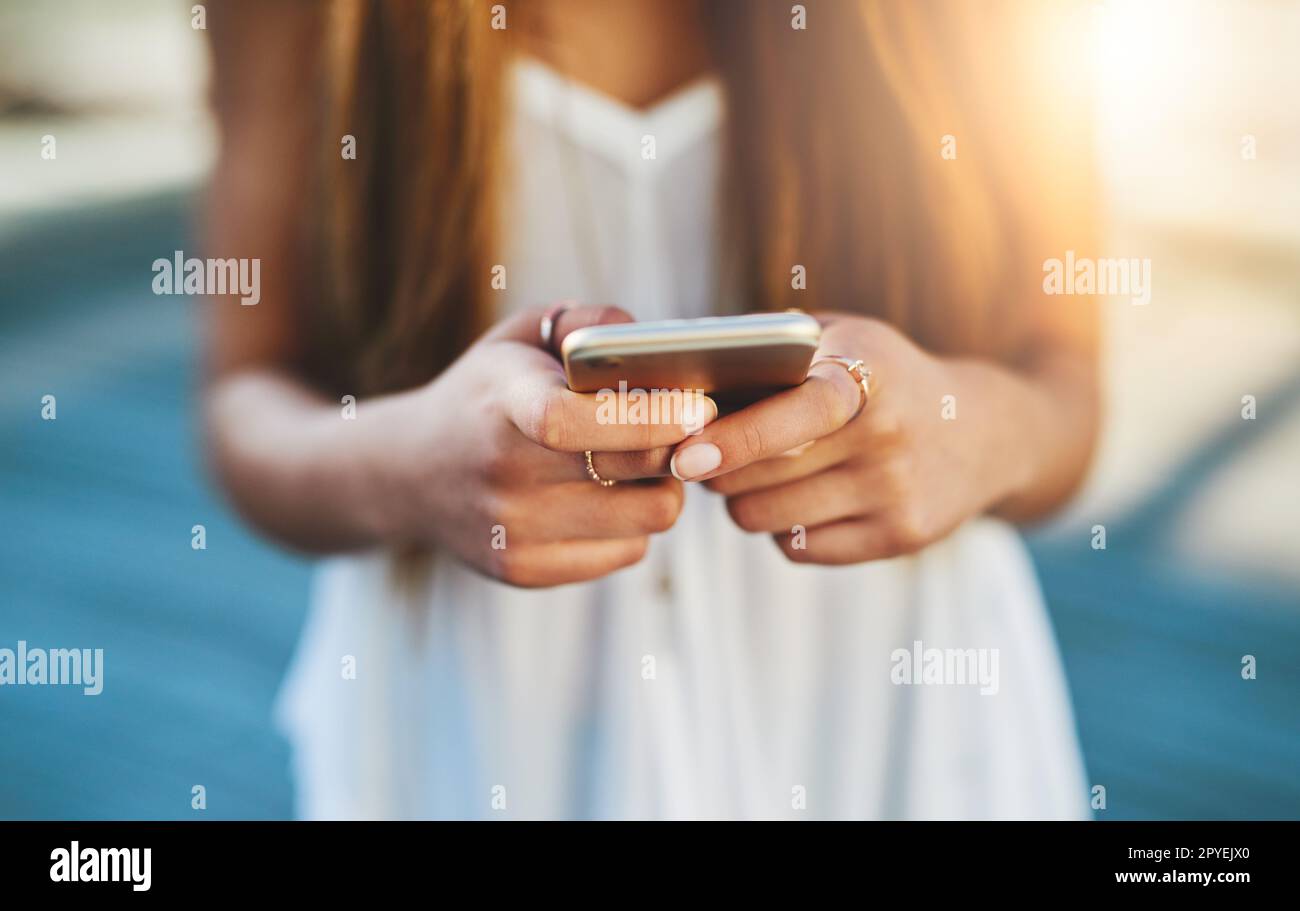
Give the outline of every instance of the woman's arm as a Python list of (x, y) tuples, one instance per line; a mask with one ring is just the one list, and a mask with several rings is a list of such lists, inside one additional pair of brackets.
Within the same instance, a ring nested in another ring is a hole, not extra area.
[[(219, 256), (261, 259), (262, 301), (254, 307), (232, 306), (221, 300), (210, 302), (205, 420), (209, 456), (216, 474), (237, 507), (256, 526), (281, 541), (306, 550), (332, 550), (376, 543), (386, 532), (375, 514), (378, 500), (364, 476), (366, 434), (354, 433), (336, 409), (292, 375), (290, 365), (300, 357), (294, 327), (304, 266), (298, 259), (297, 224), (306, 192), (311, 130), (307, 115), (322, 24), (314, 5), (277, 2), (259, 4), (237, 1), (225, 5), (210, 27), (214, 68), (212, 99), (220, 130), (221, 150), (207, 200), (206, 244)], [(373, 421), (381, 420), (389, 408), (380, 405)]]
[[(303, 178), (315, 140), (303, 115), (315, 93), (311, 63), (321, 36), (316, 3), (229, 3), (212, 23), (216, 109), (222, 132), (222, 150), (209, 198), (208, 246), (222, 256), (261, 258), (262, 296), (256, 307), (211, 302), (205, 420), (214, 471), (238, 509), (263, 531), (291, 547), (324, 553), (381, 544), (443, 548), (486, 574), (522, 586), (554, 585), (594, 578), (641, 559), (650, 534), (672, 526), (682, 505), (682, 486), (672, 478), (602, 489), (587, 477), (582, 451), (601, 451), (600, 474), (611, 479), (645, 478), (687, 434), (682, 424), (612, 425), (599, 423), (596, 401), (568, 391), (558, 362), (537, 345), (540, 312), (523, 313), (499, 324), (431, 382), (417, 388), (358, 401), (352, 415), (301, 381), (294, 366), (302, 361), (298, 329), (312, 309), (302, 293), (311, 265), (300, 258), (297, 225), (312, 189)], [(556, 337), (587, 324), (628, 318), (607, 308), (574, 308), (564, 312)], [(717, 413), (699, 402), (693, 414)]]
[[(1033, 365), (1017, 370), (990, 365), (969, 365), (971, 387), (976, 388), (984, 381), (990, 385), (986, 400), (1002, 402), (1001, 430), (994, 438), (1003, 441), (1005, 455), (1014, 465), (1019, 458), (1025, 462), (1021, 481), (1013, 485), (1009, 495), (991, 508), (994, 514), (1017, 523), (1031, 522), (1049, 516), (1067, 502), (1084, 480), (1095, 447), (1100, 421), (1100, 399), (1095, 355), (1071, 349), (1047, 349), (1041, 352)], [(955, 365), (954, 369), (961, 373), (964, 365)]]
[[(1040, 518), (1062, 505), (1085, 476), (1099, 428), (1098, 315), (1093, 296), (1046, 296), (1041, 285), (1044, 263), (1073, 249), (1080, 256), (1095, 256), (1097, 215), (1086, 63), (1071, 23), (1050, 10), (1019, 6), (981, 8), (980, 17), (1001, 10), (984, 44), (971, 55), (966, 111), (980, 124), (982, 142), (965, 142), (962, 154), (977, 156), (970, 178), (988, 180), (992, 196), (1015, 229), (1006, 240), (1007, 277), (999, 294), (1018, 303), (1018, 343), (1000, 358), (950, 358), (931, 354), (888, 325), (845, 314), (829, 314), (820, 352), (862, 359), (873, 372), (871, 401), (856, 419), (861, 391), (843, 365), (824, 363), (803, 386), (724, 418), (680, 446), (673, 464), (708, 470), (676, 473), (724, 493), (733, 518), (745, 530), (771, 532), (792, 560), (829, 563), (856, 562), (912, 552), (938, 539), (969, 517), (990, 512), (1018, 522)], [(814, 440), (796, 456), (781, 455)], [(692, 452), (710, 443), (717, 451)]]
[(206, 393), (205, 418), (213, 470), (236, 507), (249, 522), (273, 538), (296, 549), (324, 553), (359, 548), (394, 540), (403, 534), (399, 521), (405, 510), (397, 509), (379, 480), (377, 442), (399, 439), (404, 414), (415, 411), (414, 403), (395, 395), (366, 402), (353, 421), (342, 419), (342, 406), (330, 404), (284, 370), (267, 367), (245, 367), (226, 372), (213, 379)]

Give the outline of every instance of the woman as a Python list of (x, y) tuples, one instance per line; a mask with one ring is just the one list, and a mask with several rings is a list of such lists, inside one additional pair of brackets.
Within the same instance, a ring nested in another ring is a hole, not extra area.
[[(262, 304), (214, 310), (208, 414), (214, 465), (235, 503), (262, 531), (295, 548), (322, 553), (312, 614), (280, 705), (295, 750), (300, 812), (312, 817), (1079, 817), (1087, 798), (1062, 672), (1031, 567), (1011, 526), (1059, 507), (1084, 474), (1098, 422), (1092, 301), (1043, 296), (1042, 262), (1093, 244), (1086, 108), (1068, 19), (1014, 7), (923, 4), (540, 0), (511, 4), (358, 2), (233, 4), (212, 21), (222, 153), (212, 192), (209, 243), (222, 255), (262, 258)], [(790, 307), (816, 312), (825, 324), (819, 360), (804, 385), (713, 421), (693, 436), (677, 425), (602, 425), (589, 397), (568, 392), (553, 352), (556, 340), (581, 324)], [(903, 666), (929, 648), (978, 655), (995, 676), (977, 687)], [(853, 373), (830, 355), (863, 360), (872, 372), (869, 402)], [(618, 306), (544, 307), (563, 298)], [(543, 340), (544, 313), (559, 320)]]

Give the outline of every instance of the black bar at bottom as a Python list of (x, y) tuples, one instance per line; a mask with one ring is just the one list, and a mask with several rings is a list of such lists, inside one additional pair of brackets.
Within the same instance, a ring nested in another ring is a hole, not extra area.
[(1290, 883), (1292, 869), (1282, 870), (1300, 826), (1291, 822), (1045, 823), (792, 823), (781, 826), (752, 823), (484, 823), (4, 822), (0, 824), (0, 881), (7, 896), (23, 892), (95, 894), (142, 892), (201, 898), (273, 895), (339, 897), (352, 891), (383, 895), (389, 888), (427, 888), (430, 901), (448, 898), (460, 884), (493, 889), (547, 882), (580, 894), (598, 878), (623, 877), (631, 890), (652, 892), (687, 880), (738, 890), (798, 884), (923, 887), (928, 897), (938, 893), (1001, 895), (1055, 888), (1060, 895), (1100, 890), (1183, 897), (1194, 891), (1228, 899), (1260, 883), (1276, 888)]

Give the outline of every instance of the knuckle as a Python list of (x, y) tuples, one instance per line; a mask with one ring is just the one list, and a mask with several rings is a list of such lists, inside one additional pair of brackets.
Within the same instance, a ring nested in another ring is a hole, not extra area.
[(885, 441), (895, 441), (901, 438), (903, 433), (903, 424), (897, 413), (888, 407), (877, 407), (874, 398), (872, 404), (865, 411), (864, 416), (869, 416), (871, 434)]
[(564, 451), (571, 437), (568, 412), (562, 395), (555, 390), (542, 396), (537, 404), (534, 419), (534, 438), (545, 448), (556, 451)]
[(792, 538), (788, 535), (777, 535), (778, 543), (783, 553), (790, 562), (798, 564), (803, 564), (815, 562), (810, 552), (807, 547), (796, 548)]
[(641, 535), (609, 543), (616, 544), (618, 548), (605, 551), (590, 566), (589, 570), (583, 574), (583, 580), (595, 579), (634, 565), (642, 561), (649, 551), (650, 541), (649, 535)]
[(492, 552), (489, 573), (499, 581), (520, 588), (535, 587), (536, 581), (526, 560), (521, 557), (518, 550), (506, 549)]
[(911, 473), (906, 463), (898, 459), (891, 459), (882, 468), (883, 481), (891, 499), (905, 505), (910, 501), (913, 491), (913, 483)]
[(671, 528), (675, 523), (680, 514), (683, 503), (683, 497), (676, 491), (671, 488), (667, 488), (661, 493), (657, 493), (647, 500), (643, 524), (646, 529), (652, 532), (664, 532)]
[(510, 479), (515, 476), (516, 470), (515, 455), (511, 446), (499, 442), (490, 446), (484, 456), (481, 463), (481, 469), (484, 480), (492, 487), (502, 486)]
[(656, 449), (646, 450), (638, 454), (637, 467), (641, 477), (658, 477), (668, 474), (667, 464), (671, 454), (671, 448), (661, 447)]
[[(526, 512), (517, 508), (513, 498), (489, 494), (485, 511), (489, 527), (502, 526), (508, 534), (519, 527), (519, 519), (526, 517)], [(508, 551), (504, 549), (497, 553), (504, 554)]]
[(650, 539), (648, 535), (640, 535), (615, 542), (619, 547), (615, 550), (608, 551), (599, 558), (593, 571), (587, 573), (586, 578), (599, 578), (620, 569), (632, 566), (642, 561), (649, 551)]
[(903, 556), (906, 552), (899, 533), (892, 524), (886, 523), (882, 529), (877, 556), (878, 559), (888, 559)]
[(663, 431), (662, 426), (648, 421), (633, 425), (629, 429), (632, 434), (631, 443), (637, 446), (640, 452), (648, 452), (654, 449), (657, 443), (661, 442), (659, 438)]
[(743, 530), (749, 532), (756, 532), (764, 530), (763, 511), (752, 497), (740, 496), (727, 499), (727, 510), (734, 523)]
[(631, 319), (630, 315), (620, 308), (612, 305), (597, 305), (592, 308), (592, 316), (597, 324), (618, 323), (626, 322)]
[(761, 458), (764, 452), (764, 435), (760, 424), (756, 421), (750, 420), (743, 423), (742, 428), (742, 450), (747, 461), (752, 461)]
[(929, 536), (926, 532), (924, 520), (914, 510), (903, 508), (895, 511), (888, 525), (886, 547), (892, 555), (905, 555), (915, 553), (924, 547), (929, 542)]
[(720, 475), (702, 482), (705, 487), (711, 491), (725, 496), (735, 491), (735, 474), (726, 474)]
[(634, 539), (630, 545), (625, 565), (632, 565), (641, 561), (647, 554), (649, 549), (650, 541), (649, 536), (641, 536)]

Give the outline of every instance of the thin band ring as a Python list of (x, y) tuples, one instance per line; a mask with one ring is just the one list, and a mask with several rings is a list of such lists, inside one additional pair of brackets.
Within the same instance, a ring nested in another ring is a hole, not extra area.
[(584, 452), (585, 460), (585, 465), (588, 476), (602, 487), (613, 487), (618, 481), (611, 479), (603, 479), (596, 470), (593, 463), (593, 452), (589, 450)]
[(844, 367), (859, 385), (861, 392), (859, 405), (850, 420), (856, 418), (868, 404), (870, 396), (869, 383), (871, 373), (862, 360), (838, 355), (826, 355), (816, 360), (810, 367), (809, 370), (824, 362), (832, 362)]
[(539, 331), (541, 346), (545, 350), (554, 354), (553, 343), (553, 337), (555, 328), (561, 315), (574, 304), (570, 301), (563, 301), (551, 305), (542, 315), (539, 326)]

